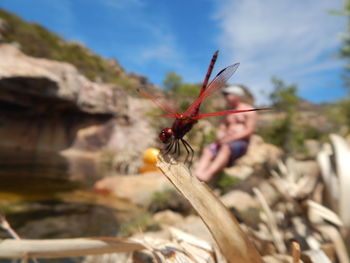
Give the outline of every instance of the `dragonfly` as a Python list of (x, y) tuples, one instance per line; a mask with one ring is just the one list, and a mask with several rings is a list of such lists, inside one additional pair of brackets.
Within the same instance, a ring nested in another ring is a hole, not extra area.
[(182, 144), (187, 153), (185, 160), (186, 164), (190, 157), (190, 166), (194, 155), (194, 151), (190, 144), (184, 139), (184, 137), (200, 119), (212, 116), (217, 116), (229, 114), (235, 114), (262, 110), (266, 110), (269, 108), (255, 108), (243, 110), (239, 110), (231, 109), (217, 112), (207, 113), (199, 113), (200, 106), (204, 99), (210, 96), (214, 93), (225, 87), (226, 83), (236, 71), (240, 63), (236, 63), (225, 68), (220, 71), (211, 82), (207, 85), (209, 78), (217, 56), (217, 52), (215, 52), (210, 64), (204, 81), (198, 96), (188, 107), (184, 112), (180, 113), (177, 112), (151, 95), (140, 90), (139, 93), (152, 101), (167, 114), (157, 115), (160, 117), (169, 118), (173, 118), (174, 120), (171, 128), (166, 128), (162, 129), (159, 135), (160, 141), (166, 145), (163, 154), (171, 154), (176, 156), (174, 157), (179, 157), (181, 153), (180, 146)]

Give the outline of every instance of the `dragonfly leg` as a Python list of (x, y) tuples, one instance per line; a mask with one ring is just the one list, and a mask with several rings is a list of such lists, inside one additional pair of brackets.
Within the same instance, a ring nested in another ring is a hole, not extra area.
[(173, 140), (165, 147), (164, 151), (165, 149), (164, 155), (167, 155), (172, 149), (174, 145), (174, 140)]
[(177, 151), (177, 146), (178, 148), (177, 142), (178, 141), (174, 140), (174, 146), (172, 152), (173, 156)]
[(176, 158), (177, 158), (181, 155), (180, 142), (179, 140), (176, 140), (177, 147), (176, 151), (177, 150), (176, 154)]
[(191, 156), (190, 158), (189, 167), (191, 167), (193, 160), (194, 155), (194, 151), (193, 149), (188, 142), (183, 139), (182, 138), (182, 142), (186, 148), (187, 149), (188, 149), (190, 153), (189, 155)]
[(185, 144), (184, 139), (181, 139), (182, 144), (183, 144), (186, 151), (187, 152), (186, 157), (184, 162), (187, 163), (188, 161), (188, 159), (190, 155), (190, 150), (189, 150), (187, 145)]

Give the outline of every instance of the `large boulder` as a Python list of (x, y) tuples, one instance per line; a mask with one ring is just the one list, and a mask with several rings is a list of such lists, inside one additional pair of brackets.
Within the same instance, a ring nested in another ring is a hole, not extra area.
[(116, 114), (120, 115), (125, 114), (126, 106), (125, 94), (122, 93), (122, 88), (115, 85), (110, 85), (92, 82), (78, 72), (76, 68), (70, 64), (46, 59), (30, 57), (19, 51), (15, 46), (3, 43), (0, 47), (0, 101), (14, 107), (30, 108), (34, 107), (43, 112), (52, 109), (57, 109), (61, 111), (66, 108), (77, 111), (98, 114)]
[(168, 180), (159, 172), (152, 173), (147, 173), (140, 175), (133, 175), (125, 176), (121, 175), (115, 176), (110, 176), (98, 181), (94, 186), (94, 191), (108, 194), (112, 194), (116, 196), (130, 201), (133, 203), (143, 207), (148, 207), (155, 196), (156, 193), (159, 193), (174, 189)]
[[(28, 176), (29, 171), (33, 176), (79, 180), (85, 183), (89, 178), (93, 181), (102, 174), (95, 165), (96, 160), (100, 158), (104, 153), (114, 151), (113, 154), (121, 154), (127, 149), (132, 149), (135, 154), (126, 160), (128, 162), (137, 161), (141, 156), (142, 151), (154, 141), (154, 137), (144, 134), (153, 134), (148, 122), (143, 117), (145, 106), (142, 110), (135, 100), (126, 94), (121, 86), (92, 82), (80, 73), (77, 68), (67, 63), (32, 57), (25, 55), (13, 45), (7, 44), (0, 44), (0, 135), (2, 139), (0, 143), (0, 165), (5, 165), (9, 169), (0, 171), (0, 177), (18, 177)], [(45, 167), (45, 172), (40, 168)]]
[(251, 175), (267, 167), (273, 167), (276, 165), (282, 154), (281, 149), (271, 144), (264, 142), (262, 138), (256, 134), (251, 137), (251, 141), (247, 153), (236, 161), (231, 167), (225, 169), (225, 173), (231, 176), (236, 177), (243, 180), (247, 178)]

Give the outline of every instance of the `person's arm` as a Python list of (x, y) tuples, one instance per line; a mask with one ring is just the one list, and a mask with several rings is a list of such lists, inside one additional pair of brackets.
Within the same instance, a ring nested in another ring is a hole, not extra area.
[(219, 125), (219, 126), (216, 133), (217, 141), (219, 141), (225, 137), (227, 132), (227, 129), (225, 123), (222, 121)]
[[(256, 119), (256, 112), (250, 112), (248, 113), (244, 113), (246, 118), (245, 126), (244, 129), (241, 129), (233, 133), (227, 132), (220, 140), (219, 138), (219, 143), (224, 144), (222, 143), (227, 143), (229, 142), (247, 138), (251, 136), (253, 133), (255, 129)], [(234, 123), (232, 123), (228, 125), (237, 125)], [(230, 127), (226, 130), (230, 131)]]

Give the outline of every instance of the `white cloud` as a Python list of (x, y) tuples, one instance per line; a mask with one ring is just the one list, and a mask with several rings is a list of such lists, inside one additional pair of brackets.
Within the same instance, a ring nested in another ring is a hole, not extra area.
[[(307, 78), (311, 74), (316, 74), (322, 71), (341, 67), (339, 62), (331, 59), (340, 43), (339, 33), (345, 30), (345, 23), (342, 17), (330, 15), (328, 11), (342, 8), (342, 0), (307, 0), (303, 1), (285, 0), (228, 0), (221, 3), (215, 16), (221, 29), (221, 33), (218, 40), (218, 45), (229, 62), (232, 63), (232, 58), (241, 62), (241, 67), (237, 73), (235, 79), (252, 87), (253, 91), (258, 95), (258, 90), (266, 90), (271, 89), (270, 76), (277, 76), (288, 82), (294, 82), (300, 85), (301, 90), (306, 88), (303, 84), (303, 78)], [(261, 102), (264, 98), (257, 98)]]
[(172, 30), (163, 23), (155, 24), (149, 22), (145, 22), (140, 25), (141, 25), (153, 41), (148, 45), (143, 45), (139, 55), (138, 60), (143, 63), (147, 61), (155, 60), (164, 65), (170, 65), (177, 66), (174, 64), (178, 64), (182, 56), (179, 51), (176, 45), (177, 41), (176, 40), (175, 34), (172, 33)]

